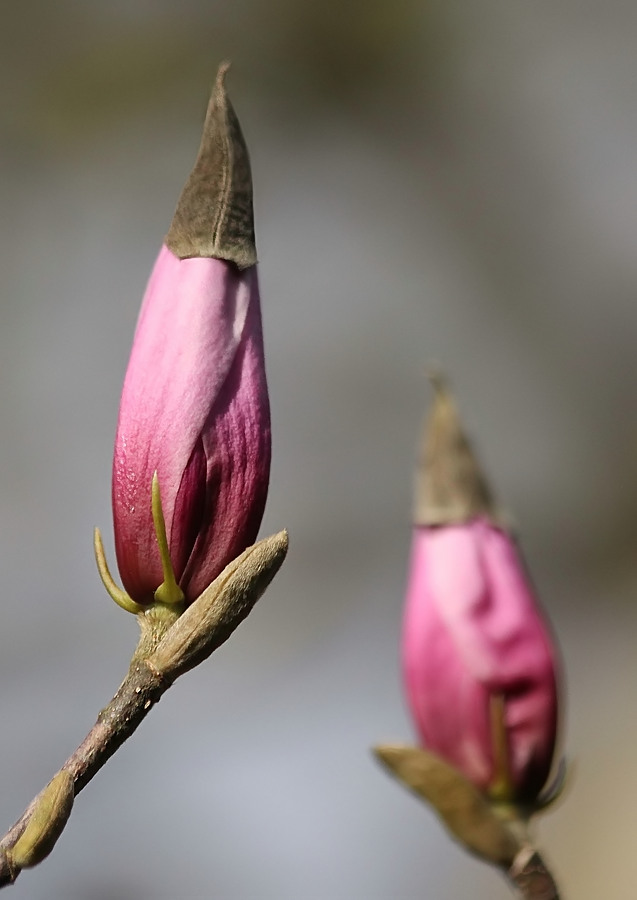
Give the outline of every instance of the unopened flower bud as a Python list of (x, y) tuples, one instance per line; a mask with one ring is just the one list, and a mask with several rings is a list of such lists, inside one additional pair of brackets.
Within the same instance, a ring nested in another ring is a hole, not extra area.
[(557, 726), (556, 648), (541, 613), (515, 541), (502, 524), (476, 460), (463, 433), (452, 400), (444, 387), (438, 385), (425, 437), (424, 453), (419, 475), (412, 552), (404, 624), (402, 657), (407, 697), (422, 744), (456, 768), (492, 800), (532, 808), (549, 775), (554, 754)]
[(156, 601), (186, 605), (194, 601), (227, 565), (256, 539), (266, 500), (270, 462), (270, 416), (265, 371), (252, 210), (252, 186), (247, 151), (236, 117), (224, 90), (225, 65), (219, 71), (208, 110), (198, 158), (180, 199), (173, 221), (150, 278), (139, 317), (121, 399), (114, 453), (112, 494), (117, 562), (125, 590), (120, 592), (109, 577), (98, 534), (95, 547), (103, 580), (115, 600), (135, 613)]

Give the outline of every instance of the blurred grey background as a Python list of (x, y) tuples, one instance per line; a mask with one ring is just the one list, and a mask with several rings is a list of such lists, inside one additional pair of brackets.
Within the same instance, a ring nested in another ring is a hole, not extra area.
[(263, 533), (289, 527), (292, 547), (284, 568), (251, 617), (209, 662), (183, 679), (80, 797), (64, 835), (47, 863), (22, 875), (10, 895), (17, 900), (152, 900), (158, 898), (321, 900), (509, 898), (498, 875), (464, 855), (446, 838), (434, 816), (379, 770), (368, 751), (375, 741), (413, 739), (399, 684), (398, 641), (410, 535), (411, 471), (420, 424), (429, 399), (423, 368), (434, 359), (451, 375), (459, 404), (501, 498), (516, 517), (538, 587), (561, 641), (569, 686), (564, 750), (575, 762), (572, 788), (565, 802), (542, 822), (538, 835), (567, 897), (634, 900), (637, 709), (637, 7), (633, 2), (368, 0), (302, 4), (291, 0), (92, 0), (3, 0), (0, 39), (0, 561), (3, 599), (0, 611), (0, 828), (8, 827), (83, 736), (123, 675), (136, 640), (136, 623), (108, 599), (94, 570), (92, 526), (102, 526), (111, 560), (110, 466), (119, 394), (142, 292), (197, 147), (208, 93), (219, 60), (233, 59), (228, 86), (251, 149), (274, 442), (272, 482)]

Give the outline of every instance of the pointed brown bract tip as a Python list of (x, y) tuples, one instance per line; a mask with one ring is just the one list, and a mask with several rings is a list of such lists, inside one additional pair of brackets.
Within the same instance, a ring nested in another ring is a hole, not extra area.
[(433, 405), (425, 425), (417, 471), (415, 498), (414, 523), (418, 525), (441, 525), (465, 522), (479, 515), (484, 515), (497, 522), (498, 516), (490, 490), (469, 442), (463, 430), (455, 404), (444, 377), (438, 370), (428, 373), (434, 393)]
[(382, 745), (374, 748), (375, 755), (391, 774), (433, 807), (453, 837), (469, 851), (486, 861), (506, 869), (512, 864), (521, 847), (519, 840), (506, 824), (500, 820), (490, 807), (484, 796), (459, 772), (434, 754), (421, 748), (402, 745)]
[(257, 262), (254, 229), (251, 171), (248, 152), (238, 120), (225, 91), (225, 77), (230, 64), (224, 61), (219, 68), (207, 111), (197, 160), (182, 192), (165, 243), (172, 252), (181, 259), (192, 257), (212, 257), (235, 263), (241, 270)]

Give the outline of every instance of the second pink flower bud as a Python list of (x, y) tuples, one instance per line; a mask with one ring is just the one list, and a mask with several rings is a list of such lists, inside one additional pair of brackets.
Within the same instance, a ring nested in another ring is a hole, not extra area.
[(420, 477), (403, 634), (403, 666), (407, 697), (422, 744), (454, 766), (493, 800), (531, 808), (550, 775), (557, 730), (557, 653), (514, 540), (500, 524), (486, 484), (461, 429), (450, 396), (439, 386), (427, 431)]

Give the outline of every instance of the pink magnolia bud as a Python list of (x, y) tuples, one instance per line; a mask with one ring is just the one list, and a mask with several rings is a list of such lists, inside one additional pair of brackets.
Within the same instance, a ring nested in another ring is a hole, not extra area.
[(247, 153), (237, 121), (224, 89), (222, 67), (211, 99), (198, 159), (181, 197), (171, 228), (155, 265), (143, 301), (122, 393), (114, 454), (112, 493), (116, 552), (120, 575), (130, 599), (143, 606), (150, 604), (165, 575), (151, 505), (151, 486), (156, 472), (169, 554), (175, 579), (187, 603), (192, 602), (236, 556), (255, 540), (266, 501), (270, 462), (270, 424), (252, 218), (252, 191)]
[(556, 650), (537, 604), (515, 542), (499, 523), (486, 485), (460, 426), (449, 395), (438, 387), (434, 408), (426, 433), (425, 451), (417, 495), (417, 522), (415, 526), (403, 634), (403, 669), (408, 700), (419, 735), (426, 747), (453, 765), (491, 798), (531, 806), (547, 781), (554, 754), (557, 728)]

